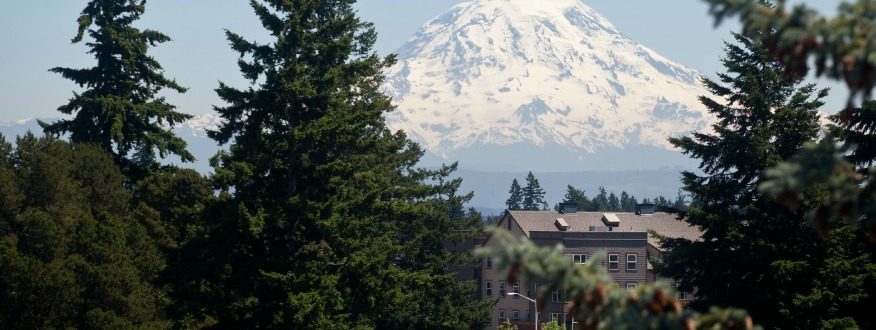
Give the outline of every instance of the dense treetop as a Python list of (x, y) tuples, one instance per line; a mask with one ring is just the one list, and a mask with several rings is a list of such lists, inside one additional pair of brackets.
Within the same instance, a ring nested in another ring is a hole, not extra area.
[(72, 42), (77, 43), (83, 41), (86, 30), (92, 41), (86, 43), (97, 62), (94, 67), (82, 69), (57, 67), (50, 70), (86, 89), (81, 93), (75, 93), (68, 103), (57, 108), (61, 113), (73, 115), (73, 119), (64, 119), (51, 123), (40, 123), (47, 133), (58, 136), (69, 134), (70, 141), (94, 144), (112, 153), (116, 161), (127, 172), (136, 173), (137, 178), (144, 176), (143, 172), (158, 165), (155, 152), (162, 158), (170, 154), (177, 154), (184, 162), (193, 161), (194, 157), (186, 149), (186, 143), (171, 132), (170, 127), (192, 117), (178, 111), (159, 94), (164, 88), (184, 93), (186, 89), (164, 76), (161, 65), (147, 53), (149, 47), (171, 40), (168, 36), (153, 30), (140, 30), (132, 25), (145, 11), (145, 0), (91, 0), (86, 6), (78, 20), (78, 32)]

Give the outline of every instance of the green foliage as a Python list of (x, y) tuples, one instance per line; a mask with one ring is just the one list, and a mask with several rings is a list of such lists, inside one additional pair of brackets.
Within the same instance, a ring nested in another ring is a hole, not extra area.
[(192, 169), (169, 168), (162, 171), (155, 172), (138, 182), (134, 191), (134, 203), (137, 217), (146, 224), (151, 235), (161, 247), (167, 251), (176, 250), (201, 234), (200, 217), (207, 204), (212, 200), (213, 192), (210, 181)]
[(609, 210), (610, 207), (608, 197), (608, 193), (604, 187), (599, 187), (599, 193), (595, 196), (593, 198), (590, 203), (593, 211), (604, 211)]
[(509, 192), (510, 196), (506, 202), (507, 209), (512, 210), (538, 210), (547, 209), (547, 203), (544, 199), (545, 192), (540, 186), (538, 181), (530, 171), (525, 179), (526, 183), (526, 187), (521, 187), (516, 177), (512, 182)]
[(500, 324), (497, 326), (497, 330), (516, 330), (520, 329), (516, 326), (518, 325), (512, 325), (510, 322), (510, 320), (506, 319), (504, 323)]
[(29, 133), (18, 139), (14, 151), (5, 144), (1, 148), (0, 174), (4, 179), (0, 185), (0, 204), (3, 208), (0, 218), (0, 307), (0, 328), (81, 328), (106, 329), (129, 328), (167, 328), (170, 324), (163, 315), (162, 308), (168, 302), (161, 290), (151, 284), (163, 266), (162, 258), (142, 225), (132, 219), (128, 206), (130, 195), (124, 188), (124, 178), (108, 154), (94, 146), (68, 143), (50, 138), (37, 138)]
[(584, 190), (578, 189), (571, 185), (567, 185), (567, 191), (564, 197), (564, 202), (571, 203), (576, 203), (579, 210), (586, 210), (590, 209), (590, 202)]
[(58, 136), (68, 134), (72, 142), (94, 144), (113, 154), (116, 162), (136, 179), (145, 175), (144, 172), (157, 166), (155, 149), (162, 158), (172, 153), (180, 156), (183, 161), (193, 161), (194, 157), (186, 149), (186, 143), (166, 128), (182, 122), (192, 116), (175, 111), (175, 107), (158, 95), (165, 88), (185, 93), (185, 88), (163, 76), (160, 64), (147, 54), (148, 47), (171, 40), (165, 35), (152, 30), (139, 30), (132, 25), (145, 11), (145, 0), (92, 0), (86, 6), (78, 20), (78, 32), (73, 42), (81, 42), (86, 30), (93, 41), (86, 43), (98, 64), (92, 68), (78, 69), (56, 67), (50, 70), (86, 89), (81, 93), (75, 93), (68, 103), (57, 109), (64, 114), (74, 114), (73, 119), (63, 119), (51, 124), (40, 122), (46, 133)]
[(530, 171), (525, 179), (526, 181), (526, 185), (523, 189), (523, 201), (521, 205), (523, 210), (538, 210), (547, 209), (547, 203), (544, 199), (545, 192), (540, 186), (538, 181)]
[(510, 196), (506, 202), (506, 206), (508, 210), (519, 210), (523, 209), (522, 205), (523, 201), (523, 190), (519, 184), (517, 179), (515, 178), (512, 182), (509, 192)]
[[(603, 187), (599, 187), (599, 193), (591, 199), (587, 197), (585, 191), (576, 188), (571, 185), (567, 185), (567, 192), (564, 197), (564, 202), (575, 202), (578, 206), (578, 210), (594, 212), (604, 211), (613, 212), (635, 212), (638, 202), (635, 196), (632, 196), (623, 190), (619, 198), (614, 192), (609, 192)], [(662, 196), (659, 196), (653, 200), (658, 211), (674, 212), (686, 210), (688, 206), (687, 197), (680, 191), (675, 202)], [(652, 202), (646, 198), (641, 202), (647, 204)]]
[[(840, 217), (852, 225), (863, 223), (870, 233), (871, 242), (876, 244), (876, 209), (873, 202), (876, 192), (873, 168), (854, 171), (855, 166), (872, 165), (873, 155), (869, 144), (873, 131), (872, 106), (869, 102), (876, 77), (874, 49), (870, 46), (875, 36), (871, 32), (876, 22), (872, 14), (875, 4), (865, 0), (842, 2), (834, 17), (826, 17), (802, 4), (789, 9), (782, 1), (773, 7), (755, 0), (706, 0), (710, 5), (710, 14), (714, 16), (717, 24), (726, 18), (739, 17), (744, 31), (757, 32), (756, 39), (781, 66), (786, 77), (802, 77), (809, 69), (808, 61), (813, 58), (817, 76), (824, 74), (829, 78), (844, 82), (851, 92), (846, 107), (832, 118), (847, 132), (835, 130), (824, 136), (820, 143), (809, 146), (797, 157), (772, 170), (762, 190), (778, 197), (787, 207), (797, 210), (807, 189), (826, 183), (832, 194), (809, 215), (823, 236), (831, 226), (827, 223), (834, 217)], [(862, 104), (859, 108), (855, 105), (859, 96)], [(844, 139), (847, 143), (837, 146), (837, 141)]]
[(700, 314), (692, 310), (683, 308), (675, 298), (672, 289), (660, 284), (655, 286), (643, 285), (632, 291), (622, 290), (613, 285), (614, 281), (604, 268), (599, 267), (602, 256), (596, 256), (596, 260), (583, 265), (574, 264), (566, 255), (563, 246), (539, 247), (527, 239), (519, 240), (505, 230), (492, 230), (492, 238), (499, 242), (501, 251), (482, 249), (475, 252), (480, 256), (493, 255), (499, 267), (509, 268), (509, 281), (541, 282), (553, 284), (540, 286), (535, 294), (540, 310), (552, 291), (562, 291), (571, 303), (568, 314), (578, 322), (575, 328), (592, 329), (752, 329), (752, 319), (743, 310), (712, 308), (708, 313)]
[(201, 288), (184, 281), (188, 273), (198, 268), (191, 264), (200, 262), (196, 258), (204, 255), (198, 251), (192, 251), (205, 236), (204, 222), (211, 220), (204, 218), (206, 209), (215, 201), (210, 181), (192, 169), (167, 168), (161, 171), (156, 171), (137, 183), (133, 193), (132, 205), (134, 214), (145, 226), (148, 233), (160, 250), (166, 266), (156, 279), (156, 283), (168, 289), (167, 293), (172, 300), (168, 310), (170, 315), (177, 323), (176, 327), (200, 327), (209, 325), (207, 321), (189, 319), (192, 315), (185, 310), (191, 298), (198, 296)]
[(672, 208), (676, 211), (686, 211), (688, 207), (687, 196), (682, 189), (679, 189), (676, 198), (675, 202), (672, 204)]
[(521, 187), (516, 177), (512, 182), (509, 192), (510, 196), (506, 202), (506, 206), (508, 210), (546, 210), (548, 206), (547, 202), (544, 199), (545, 192), (541, 187), (539, 182), (530, 171), (525, 179), (526, 183), (526, 187)]
[[(701, 102), (720, 119), (713, 127), (714, 133), (695, 133), (690, 137), (673, 138), (669, 141), (699, 161), (702, 174), (683, 172), (684, 187), (699, 204), (685, 213), (684, 221), (703, 229), (702, 240), (660, 238), (664, 247), (672, 251), (665, 263), (654, 260), (658, 274), (679, 280), (683, 291), (697, 290), (697, 300), (691, 305), (703, 311), (711, 305), (740, 307), (749, 310), (758, 322), (771, 327), (814, 328), (825, 321), (856, 315), (856, 306), (866, 303), (865, 287), (860, 280), (869, 270), (870, 256), (855, 261), (863, 263), (861, 269), (843, 269), (836, 266), (854, 260), (851, 256), (865, 253), (860, 244), (843, 241), (823, 241), (807, 226), (804, 214), (825, 200), (830, 186), (807, 190), (800, 195), (802, 203), (796, 212), (785, 208), (757, 189), (772, 174), (766, 169), (796, 156), (807, 142), (815, 138), (819, 125), (816, 110), (822, 103), (823, 91), (816, 94), (813, 85), (798, 86), (799, 80), (782, 79), (782, 65), (770, 59), (764, 49), (748, 37), (736, 35), (738, 45), (727, 44), (727, 57), (723, 60), (728, 73), (719, 75), (721, 83), (705, 80), (706, 85), (717, 98), (701, 97)], [(834, 299), (820, 293), (838, 289), (834, 285), (841, 282), (850, 284), (848, 300)], [(829, 266), (832, 271), (820, 272), (820, 268)], [(819, 307), (818, 312), (812, 309), (816, 303)], [(847, 255), (836, 251), (852, 251)], [(845, 232), (853, 228), (840, 228)]]
[(551, 321), (544, 323), (542, 323), (539, 327), (540, 329), (545, 330), (566, 330), (564, 326), (560, 325), (557, 321), (558, 320), (551, 320)]
[(191, 326), (213, 325), (225, 328), (462, 328), (486, 326), (491, 303), (477, 301), (475, 285), (455, 281), (453, 275), (444, 273), (445, 266), (471, 264), (471, 257), (448, 251), (444, 244), (460, 244), (479, 235), (482, 218), (475, 212), (463, 210), (472, 194), (458, 195), (459, 179), (449, 179), (456, 164), (432, 171), (414, 167), (423, 152), (402, 133), (393, 133), (386, 127), (383, 115), (393, 109), (389, 98), (377, 91), (382, 81), (381, 70), (395, 62), (394, 57), (380, 59), (370, 51), (376, 37), (372, 25), (356, 18), (351, 1), (266, 0), (250, 2), (261, 23), (276, 40), (267, 44), (254, 43), (230, 31), (226, 32), (232, 48), (242, 56), (237, 65), (252, 85), (242, 90), (220, 83), (217, 93), (228, 104), (215, 108), (225, 122), (208, 135), (222, 144), (232, 142), (228, 152), (222, 152), (210, 160), (215, 169), (214, 184), (221, 193), (204, 207), (202, 218), (203, 235), (183, 243), (179, 272), (178, 291), (193, 294), (179, 309)]
[(840, 140), (846, 143), (848, 152), (845, 156), (848, 161), (855, 165), (859, 172), (866, 174), (868, 170), (876, 161), (876, 101), (869, 101), (863, 103), (861, 107), (857, 109), (846, 118), (843, 118), (838, 114), (829, 117), (833, 123), (830, 128), (830, 132)]

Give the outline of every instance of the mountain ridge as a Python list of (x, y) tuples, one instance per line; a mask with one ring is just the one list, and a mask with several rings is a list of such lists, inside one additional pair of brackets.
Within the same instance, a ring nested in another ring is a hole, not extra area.
[(442, 159), (453, 160), (461, 151), (479, 146), (508, 145), (524, 142), (547, 148), (552, 144), (583, 158), (592, 158), (603, 149), (623, 149), (629, 146), (650, 146), (674, 152), (666, 140), (668, 136), (682, 135), (707, 128), (712, 118), (698, 102), (697, 97), (707, 93), (699, 81), (700, 74), (694, 70), (670, 61), (622, 34), (611, 23), (580, 1), (570, 0), (533, 1), (513, 0), (481, 0), (461, 3), (428, 22), (398, 50), (398, 63), (387, 70), (383, 90), (397, 103), (397, 110), (386, 116), (388, 125), (393, 129), (406, 131), (411, 138)]

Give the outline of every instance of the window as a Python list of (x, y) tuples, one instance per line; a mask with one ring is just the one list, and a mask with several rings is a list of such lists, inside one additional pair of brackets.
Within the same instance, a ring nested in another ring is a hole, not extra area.
[(518, 309), (514, 309), (513, 311), (512, 309), (512, 313), (511, 320), (517, 321), (518, 319), (519, 321), (519, 314), (520, 314)]
[(552, 321), (556, 321), (558, 324), (560, 321), (560, 313), (550, 313), (550, 320)]
[(499, 294), (503, 299), (506, 295), (506, 283), (504, 280), (500, 280), (499, 283)]
[(527, 321), (531, 321), (530, 312), (529, 308), (528, 310), (527, 308), (525, 311), (525, 320)]
[(514, 295), (514, 299), (519, 299), (519, 290), (520, 287), (519, 282), (514, 282), (513, 286), (512, 287), (512, 292), (517, 293), (518, 295)]
[(573, 262), (573, 263), (578, 264), (582, 264), (586, 263), (586, 254), (570, 254), (566, 255), (569, 256)]
[(492, 284), (491, 280), (486, 280), (485, 283), (485, 293), (487, 297), (491, 297), (492, 295)]
[(630, 282), (626, 283), (626, 289), (629, 290), (635, 290), (637, 287), (637, 283), (635, 282)]
[(553, 292), (552, 290), (552, 302), (557, 303), (561, 302), (560, 301), (560, 296), (558, 291), (554, 290)]
[(635, 254), (628, 254), (626, 255), (627, 259), (627, 270), (637, 270), (637, 255)]
[(500, 322), (506, 319), (506, 310), (504, 309), (499, 309), (498, 316), (498, 318)]
[(619, 270), (619, 255), (617, 254), (609, 254), (608, 257), (608, 270), (613, 271)]
[(486, 256), (485, 259), (485, 268), (487, 269), (491, 269), (492, 267), (492, 257), (490, 256)]
[(680, 282), (676, 282), (676, 290), (678, 295), (678, 299), (681, 300), (689, 300), (693, 299), (694, 295), (692, 292), (685, 292), (681, 291), (680, 286)]

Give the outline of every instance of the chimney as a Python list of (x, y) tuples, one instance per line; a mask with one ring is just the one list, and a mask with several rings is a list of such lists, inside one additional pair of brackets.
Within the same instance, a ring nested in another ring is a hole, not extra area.
[(655, 204), (637, 204), (636, 207), (636, 214), (639, 215), (651, 215), (655, 214), (655, 208), (656, 210)]
[(573, 214), (577, 212), (577, 203), (565, 202), (559, 204), (559, 213), (562, 214)]

